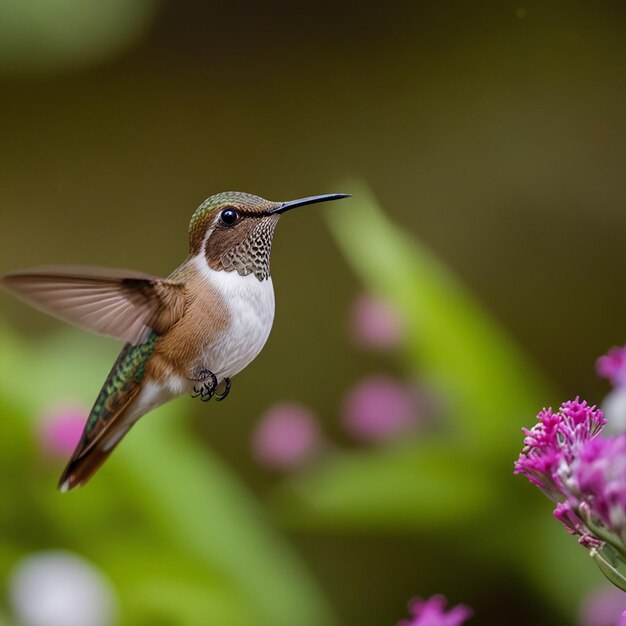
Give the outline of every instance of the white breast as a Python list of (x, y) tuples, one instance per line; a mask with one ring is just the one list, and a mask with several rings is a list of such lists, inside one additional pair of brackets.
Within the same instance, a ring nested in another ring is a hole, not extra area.
[(230, 314), (230, 323), (228, 329), (214, 342), (207, 346), (202, 359), (205, 367), (211, 371), (220, 379), (233, 376), (245, 368), (259, 353), (268, 339), (274, 319), (275, 305), (273, 285), (271, 278), (260, 281), (252, 274), (243, 277), (236, 272), (217, 271), (209, 268), (202, 257), (197, 261), (203, 265), (202, 271), (204, 276), (222, 296)]

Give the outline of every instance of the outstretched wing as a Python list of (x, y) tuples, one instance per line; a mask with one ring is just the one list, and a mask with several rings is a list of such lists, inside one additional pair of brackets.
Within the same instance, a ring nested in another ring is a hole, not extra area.
[(161, 335), (182, 316), (184, 308), (184, 288), (182, 283), (131, 271), (88, 267), (46, 267), (32, 269), (6, 275), (0, 279), (0, 284), (28, 303), (43, 311), (87, 330), (116, 337), (135, 345), (145, 338), (150, 328)]

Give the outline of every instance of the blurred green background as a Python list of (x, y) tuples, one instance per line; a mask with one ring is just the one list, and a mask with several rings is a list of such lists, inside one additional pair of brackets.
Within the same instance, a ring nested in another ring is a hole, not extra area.
[[(227, 403), (204, 405), (185, 397), (145, 418), (89, 487), (64, 497), (53, 490), (63, 459), (42, 459), (32, 432), (42, 411), (69, 400), (90, 406), (120, 346), (72, 330), (0, 293), (0, 452), (0, 606), (12, 623), (6, 585), (19, 558), (49, 548), (66, 548), (86, 557), (108, 575), (120, 600), (119, 625), (395, 625), (410, 597), (440, 592), (472, 606), (483, 624), (573, 624), (586, 589), (603, 582), (582, 550), (551, 520), (549, 503), (511, 472), (525, 426), (539, 409), (578, 394), (598, 403), (608, 389), (594, 374), (594, 358), (626, 337), (624, 238), (626, 149), (626, 10), (621, 2), (332, 3), (67, 0), (0, 0), (0, 272), (33, 265), (72, 263), (127, 267), (165, 276), (185, 257), (189, 215), (207, 195), (234, 188), (280, 201), (323, 192), (352, 192), (353, 200), (292, 213), (278, 227), (271, 266), (278, 304), (274, 329), (263, 354), (236, 379)], [(340, 426), (340, 407), (346, 390), (363, 377), (377, 372), (433, 385), (443, 404), (439, 422), (420, 435), (377, 447), (354, 444)], [(265, 408), (283, 399), (303, 403), (319, 414), (330, 446), (318, 460), (294, 472), (275, 473), (259, 467), (250, 453), (254, 428)], [(404, 343), (394, 354), (363, 350), (350, 341), (349, 310), (356, 296), (365, 291), (388, 299), (408, 322)]]

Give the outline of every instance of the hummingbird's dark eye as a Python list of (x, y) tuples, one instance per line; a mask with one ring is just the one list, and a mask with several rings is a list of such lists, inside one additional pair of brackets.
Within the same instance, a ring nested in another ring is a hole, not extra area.
[(233, 209), (226, 209), (221, 212), (220, 217), (222, 223), (228, 226), (232, 225), (236, 222), (239, 217), (238, 213)]

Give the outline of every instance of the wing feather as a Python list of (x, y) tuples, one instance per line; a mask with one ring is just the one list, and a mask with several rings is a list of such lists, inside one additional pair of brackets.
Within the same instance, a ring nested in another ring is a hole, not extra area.
[(179, 282), (130, 271), (88, 267), (43, 267), (10, 274), (0, 278), (0, 284), (31, 305), (62, 320), (94, 332), (113, 336), (135, 345), (142, 340), (151, 328), (161, 335), (183, 315), (185, 300), (184, 285)]

